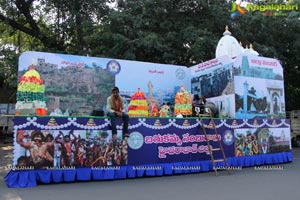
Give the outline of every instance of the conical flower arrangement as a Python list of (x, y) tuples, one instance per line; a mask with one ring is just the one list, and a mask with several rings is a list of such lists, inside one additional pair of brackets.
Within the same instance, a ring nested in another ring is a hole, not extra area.
[(33, 65), (32, 63), (28, 70), (22, 77), (21, 75), (17, 90), (17, 99), (16, 110), (28, 109), (28, 105), (24, 105), (29, 102), (33, 104), (33, 107), (30, 109), (35, 109), (37, 115), (38, 114), (45, 115), (46, 113), (46, 105), (45, 100), (46, 102), (45, 93), (45, 87), (39, 73), (34, 69)]
[(20, 81), (18, 85), (17, 92), (17, 101), (24, 101), (31, 102), (36, 100), (39, 101), (45, 101), (45, 89), (42, 78), (41, 78), (39, 73), (33, 68), (33, 65), (31, 65), (28, 71), (22, 76), (21, 75)]
[(186, 88), (182, 86), (178, 91), (176, 94), (175, 99), (174, 114), (176, 115), (180, 115), (178, 114), (189, 116), (187, 115), (192, 115), (192, 102), (190, 93), (188, 92)]
[(130, 103), (128, 109), (128, 115), (132, 117), (148, 117), (149, 113), (148, 108), (148, 104), (144, 93), (138, 87), (138, 91), (131, 97)]

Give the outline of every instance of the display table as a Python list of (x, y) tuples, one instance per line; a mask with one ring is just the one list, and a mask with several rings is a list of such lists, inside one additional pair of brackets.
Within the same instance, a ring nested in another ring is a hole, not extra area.
[[(53, 183), (120, 179), (135, 178), (147, 176), (160, 176), (177, 174), (207, 172), (213, 170), (204, 136), (200, 125), (200, 121), (196, 118), (131, 118), (129, 129), (130, 137), (126, 143), (121, 139), (117, 142), (121, 145), (110, 150), (111, 138), (109, 118), (77, 117), (15, 117), (14, 122), (15, 137), (13, 166), (16, 166), (5, 176), (5, 181), (8, 187), (30, 187), (37, 186), (39, 182), (44, 184)], [(245, 167), (292, 162), (292, 154), (290, 144), (290, 122), (286, 119), (256, 119), (252, 120), (216, 119), (217, 130), (230, 166), (235, 170), (239, 170)], [(18, 161), (25, 156), (32, 159), (33, 148), (22, 144), (30, 142), (30, 133), (40, 129), (45, 136), (52, 135), (54, 143), (58, 144), (60, 140), (60, 133), (69, 135), (73, 134), (70, 138), (74, 141), (71, 163), (63, 165), (64, 161), (57, 163), (55, 150), (52, 154), (50, 165), (39, 167), (33, 162), (28, 162), (26, 166), (20, 167)], [(102, 163), (97, 162), (102, 158), (101, 153), (94, 153), (96, 148), (102, 146), (99, 138), (103, 138), (104, 156), (106, 160)], [(83, 162), (76, 163), (78, 150), (84, 140), (84, 157), (78, 160)], [(21, 131), (28, 136), (26, 141), (23, 137), (22, 143), (16, 139)], [(210, 137), (212, 147), (217, 142), (216, 138)], [(118, 127), (120, 137), (122, 125), (120, 121)], [(107, 157), (108, 152), (113, 152), (113, 156)], [(218, 167), (223, 168), (224, 164), (220, 163)], [(204, 123), (209, 123), (209, 119), (205, 119)], [(213, 134), (212, 130), (208, 130), (208, 134)], [(120, 147), (125, 143), (128, 147)], [(216, 154), (216, 158), (221, 155)]]

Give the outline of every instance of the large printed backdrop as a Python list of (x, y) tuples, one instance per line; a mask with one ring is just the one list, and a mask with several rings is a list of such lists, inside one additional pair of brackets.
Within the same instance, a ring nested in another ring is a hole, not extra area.
[(192, 83), (192, 93), (200, 96), (204, 95), (215, 104), (219, 111), (219, 116), (223, 118), (251, 119), (256, 118), (285, 118), (285, 106), (283, 72), (282, 66), (279, 61), (275, 59), (245, 54), (239, 55), (234, 61), (225, 56), (204, 62), (191, 67)]
[(75, 116), (90, 116), (93, 110), (105, 110), (106, 98), (110, 95), (112, 86), (117, 85), (120, 89), (120, 93), (126, 101), (127, 107), (133, 94), (139, 89), (144, 92), (148, 103), (160, 106), (164, 104), (174, 105), (174, 96), (182, 85), (195, 95), (204, 96), (216, 104), (220, 117), (225, 118), (249, 119), (256, 118), (285, 118), (285, 106), (283, 72), (282, 67), (279, 61), (275, 59), (245, 54), (239, 55), (234, 61), (226, 56), (210, 60), (191, 67), (142, 62), (121, 60), (117, 60), (106, 58), (89, 57), (59, 54), (38, 52), (24, 52), (19, 59), (19, 76), (23, 75), (32, 63), (45, 82), (46, 102), (49, 114), (59, 107), (64, 112), (68, 109), (70, 115)]
[(148, 103), (154, 103), (161, 106), (165, 103), (174, 104), (174, 98), (176, 93), (180, 87), (190, 88), (190, 73), (188, 68), (184, 66), (180, 66), (152, 63), (101, 58), (60, 54), (28, 51), (22, 54), (19, 59), (19, 77), (23, 75), (28, 69), (31, 63), (44, 81), (46, 99), (46, 103), (48, 110), (48, 114), (53, 113), (58, 107), (64, 114), (68, 109), (68, 113), (73, 116), (90, 116), (93, 110), (106, 110), (106, 98), (111, 94), (111, 90), (114, 85), (119, 87), (121, 96), (126, 100), (126, 106), (128, 106), (131, 96), (140, 89), (146, 95)]

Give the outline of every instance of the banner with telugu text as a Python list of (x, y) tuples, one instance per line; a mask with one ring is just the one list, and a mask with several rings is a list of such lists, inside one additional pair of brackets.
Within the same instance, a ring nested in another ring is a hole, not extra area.
[[(15, 117), (15, 137), (13, 166), (19, 169), (25, 168), (52, 169), (64, 167), (74, 168), (79, 167), (102, 167), (126, 165), (138, 165), (164, 163), (169, 163), (188, 162), (210, 160), (210, 156), (208, 152), (208, 147), (198, 119), (190, 118), (182, 119), (174, 118), (131, 118), (129, 128), (130, 136), (127, 140), (123, 140), (121, 133), (122, 125), (118, 124), (118, 138), (116, 142), (113, 142), (109, 125), (109, 120), (106, 118), (44, 117)], [(221, 142), (227, 157), (244, 156), (251, 156), (261, 154), (290, 151), (290, 134), (289, 121), (279, 119), (267, 120), (263, 119), (257, 120), (215, 120), (217, 129), (217, 137), (212, 129), (207, 129), (208, 137), (212, 147), (218, 147), (217, 138), (219, 138)], [(215, 158), (221, 157), (221, 152), (214, 154)], [(210, 124), (209, 119), (205, 119), (203, 123)]]

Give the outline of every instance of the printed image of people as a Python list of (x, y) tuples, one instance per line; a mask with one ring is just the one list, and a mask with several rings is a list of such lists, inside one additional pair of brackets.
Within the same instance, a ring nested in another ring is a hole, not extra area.
[(255, 155), (259, 153), (259, 150), (257, 138), (257, 134), (256, 129), (236, 129), (235, 132), (235, 156), (250, 156)]
[(25, 166), (43, 169), (73, 167), (92, 167), (105, 166), (126, 165), (128, 156), (127, 145), (127, 141), (122, 139), (122, 134), (118, 132), (118, 138), (115, 142), (112, 139), (111, 133), (99, 130), (52, 130), (48, 131), (38, 130), (18, 130), (17, 135), (14, 162), (14, 166), (21, 168)]
[(288, 128), (263, 128), (258, 131), (260, 149), (261, 153), (265, 154), (270, 153), (274, 153), (287, 151), (291, 151), (291, 142), (290, 133)]
[(17, 136), (16, 140), (17, 144), (21, 147), (18, 155), (17, 162), (15, 166), (19, 167), (23, 166), (21, 167), (27, 166), (37, 168), (45, 168), (53, 165), (53, 151), (54, 143), (53, 136), (48, 136), (48, 133), (45, 137), (45, 134), (41, 131), (37, 130), (33, 131), (26, 131), (20, 130), (17, 132)]
[(258, 154), (266, 154), (287, 151), (291, 151), (291, 142), (288, 128), (259, 128), (255, 129), (235, 129), (235, 156), (250, 156)]
[(127, 165), (127, 154), (128, 156), (127, 147), (127, 140), (122, 140), (122, 133), (118, 132), (117, 136), (117, 140), (114, 142), (112, 138), (111, 133), (103, 132), (97, 134), (97, 130), (95, 134), (92, 130), (89, 134), (92, 141), (89, 148), (91, 149), (90, 152), (90, 157), (91, 161), (89, 165), (93, 167), (102, 166), (123, 165)]
[(259, 138), (260, 149), (259, 149), (261, 154), (266, 154), (270, 152), (270, 143), (272, 140), (272, 136), (268, 128), (262, 128), (259, 132), (258, 134)]

